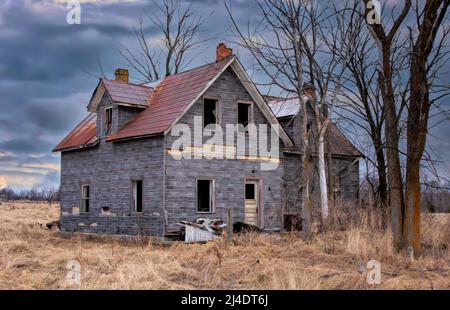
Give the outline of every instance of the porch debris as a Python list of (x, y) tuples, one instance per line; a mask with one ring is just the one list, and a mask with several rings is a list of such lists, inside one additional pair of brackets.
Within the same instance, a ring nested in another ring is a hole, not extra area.
[(222, 220), (216, 219), (200, 218), (192, 222), (185, 221), (181, 221), (177, 223), (185, 228), (185, 243), (197, 242), (201, 242), (210, 241), (218, 238), (222, 235), (223, 231), (226, 226)]

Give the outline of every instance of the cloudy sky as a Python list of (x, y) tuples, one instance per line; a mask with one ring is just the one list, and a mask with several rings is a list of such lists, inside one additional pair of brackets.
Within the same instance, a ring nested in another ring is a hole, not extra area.
[[(87, 0), (81, 1), (81, 25), (69, 25), (65, 19), (69, 10), (63, 0), (0, 0), (0, 189), (6, 185), (18, 189), (57, 186), (59, 182), (59, 154), (53, 154), (51, 150), (82, 118), (86, 113), (86, 106), (102, 72), (111, 78), (115, 68), (125, 66), (124, 59), (119, 55), (120, 45), (124, 44), (132, 49), (136, 47), (133, 30), (138, 25), (138, 19), (155, 9), (148, 0)], [(196, 11), (205, 15), (206, 21), (202, 37), (216, 36), (207, 47), (195, 51), (196, 58), (188, 65), (193, 66), (213, 61), (216, 43), (229, 39), (229, 22), (222, 0), (193, 0)], [(450, 151), (449, 126), (445, 123), (434, 130), (431, 142), (437, 150), (442, 160), (447, 160)], [(244, 21), (256, 14), (252, 1), (242, 0), (232, 0), (233, 9), (238, 20)], [(146, 29), (148, 37), (156, 36), (155, 29), (151, 27)]]
[[(138, 23), (138, 19), (154, 9), (149, 1), (81, 1), (81, 25), (70, 25), (65, 21), (68, 10), (64, 1), (0, 0), (0, 189), (6, 185), (18, 189), (58, 185), (59, 179), (59, 154), (52, 154), (51, 150), (81, 119), (86, 112), (86, 106), (102, 71), (111, 78), (115, 68), (124, 66), (123, 58), (119, 54), (120, 44), (125, 44), (133, 49), (136, 43), (132, 32)], [(212, 48), (196, 51), (196, 57), (191, 65), (214, 61), (215, 46), (228, 25), (222, 2), (213, 0), (197, 1), (197, 10), (205, 12), (208, 32), (201, 35), (218, 34), (217, 40), (211, 43)], [(147, 35), (151, 38), (155, 29), (147, 28)], [(237, 6), (245, 10), (246, 4), (237, 2)]]

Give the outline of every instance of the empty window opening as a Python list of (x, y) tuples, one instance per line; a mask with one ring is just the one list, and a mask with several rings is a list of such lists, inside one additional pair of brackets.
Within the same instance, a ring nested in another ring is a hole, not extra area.
[(217, 124), (218, 122), (218, 107), (217, 100), (211, 99), (206, 99), (205, 97), (204, 102), (204, 116), (203, 114), (204, 127), (211, 124)]
[(135, 212), (142, 212), (142, 198), (143, 190), (142, 183), (141, 179), (136, 181), (132, 181), (132, 211)]
[(90, 186), (88, 185), (83, 185), (82, 188), (82, 211), (85, 212), (89, 212), (90, 204)]
[(110, 107), (105, 109), (105, 134), (108, 135), (111, 133), (112, 123), (112, 108)]
[(200, 212), (213, 212), (214, 190), (214, 184), (213, 180), (199, 180), (201, 179), (197, 180), (197, 211)]
[(245, 199), (248, 200), (255, 200), (256, 198), (255, 187), (255, 183), (246, 183), (245, 186)]
[(251, 104), (247, 103), (238, 103), (238, 124), (240, 124), (244, 126), (245, 127), (249, 124), (251, 117), (250, 112), (251, 114), (251, 108), (250, 110)]

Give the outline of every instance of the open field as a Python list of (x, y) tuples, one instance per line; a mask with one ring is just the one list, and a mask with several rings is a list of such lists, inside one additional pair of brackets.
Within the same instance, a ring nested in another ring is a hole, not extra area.
[[(317, 236), (309, 245), (302, 241), (294, 234), (249, 234), (235, 237), (234, 246), (221, 241), (190, 245), (179, 243), (166, 247), (153, 245), (146, 242), (126, 242), (107, 237), (101, 239), (84, 236), (63, 237), (57, 232), (48, 230), (44, 224), (59, 217), (58, 205), (22, 203), (3, 203), (0, 207), (0, 289), (168, 289), (373, 289), (450, 289), (450, 215), (423, 215), (423, 236), (424, 252), (423, 257), (413, 260), (393, 253), (389, 245), (389, 235), (378, 232), (372, 232), (363, 225), (351, 225), (347, 231), (330, 232)], [(365, 265), (371, 258), (381, 262), (381, 285), (372, 286), (367, 284)], [(81, 263), (81, 286), (70, 285), (66, 280), (68, 262), (74, 258)]]

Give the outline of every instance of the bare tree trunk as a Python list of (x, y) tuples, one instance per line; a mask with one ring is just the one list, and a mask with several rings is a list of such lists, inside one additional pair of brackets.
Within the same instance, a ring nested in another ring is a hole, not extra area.
[[(402, 177), (399, 152), (398, 148), (399, 138), (399, 128), (393, 83), (393, 73), (391, 59), (392, 43), (394, 38), (409, 12), (411, 7), (411, 0), (405, 0), (401, 14), (395, 19), (391, 29), (387, 35), (384, 28), (381, 24), (376, 24), (367, 25), (373, 37), (377, 43), (379, 56), (379, 63), (380, 67), (379, 74), (379, 83), (381, 90), (385, 112), (386, 122), (385, 130), (387, 154), (387, 163), (389, 174), (390, 205), (391, 207), (391, 226), (393, 234), (394, 246), (398, 252), (403, 248), (404, 244), (403, 239), (403, 223), (405, 210)], [(369, 0), (364, 0), (366, 7), (366, 16), (370, 13), (368, 4)]]
[(407, 129), (407, 144), (406, 189), (405, 198), (406, 202), (405, 209), (405, 218), (403, 230), (403, 236), (407, 246), (413, 249), (416, 255), (421, 252), (420, 231), (420, 214), (421, 194), (420, 171), (420, 163), (425, 149), (428, 127), (429, 113), (431, 104), (429, 91), (430, 87), (427, 74), (428, 66), (428, 58), (431, 54), (436, 36), (439, 28), (443, 21), (450, 2), (449, 0), (441, 1), (427, 0), (424, 6), (422, 23), (419, 26), (419, 34), (412, 50), (411, 56), (410, 79), (410, 103), (408, 112)]
[(327, 227), (328, 215), (329, 217), (328, 195), (327, 180), (325, 166), (325, 141), (324, 137), (326, 129), (322, 129), (319, 134), (318, 143), (318, 161), (319, 179), (319, 183), (321, 202), (321, 216), (323, 227)]
[(333, 162), (331, 148), (331, 144), (329, 130), (328, 130), (326, 134), (326, 143), (328, 152), (327, 153), (327, 160), (328, 180), (328, 193), (329, 201), (332, 202), (334, 201), (334, 183), (333, 166)]
[(377, 165), (377, 169), (379, 181), (378, 190), (381, 204), (385, 207), (388, 205), (387, 178), (386, 169), (386, 163), (384, 154), (383, 149), (383, 145), (381, 141), (376, 141), (375, 143), (376, 153)]
[[(312, 207), (310, 193), (310, 160), (309, 133), (307, 128), (308, 120), (307, 108), (307, 104), (303, 102), (299, 99), (302, 109), (302, 118), (299, 118), (302, 123), (303, 132), (302, 155), (302, 174), (303, 172), (301, 185), (302, 203), (301, 211), (302, 215), (302, 236), (303, 240), (311, 240), (312, 213)], [(302, 99), (302, 96), (298, 97)]]
[(388, 222), (387, 223), (388, 209), (387, 210), (389, 203), (388, 198), (387, 180), (386, 167), (386, 163), (384, 154), (383, 149), (383, 144), (380, 138), (374, 138), (374, 144), (376, 151), (377, 168), (378, 180), (379, 184), (378, 185), (378, 191), (380, 202), (381, 220), (381, 224), (382, 228), (387, 228)]
[[(350, 17), (353, 28), (344, 30), (355, 32), (357, 37), (348, 66), (349, 74), (347, 78), (348, 85), (343, 85), (346, 90), (343, 95), (351, 104), (340, 108), (347, 112), (350, 116), (343, 116), (346, 120), (355, 125), (368, 134), (374, 151), (373, 156), (370, 151), (363, 151), (364, 155), (376, 168), (378, 179), (378, 185), (376, 189), (372, 186), (372, 182), (367, 178), (372, 188), (372, 193), (377, 199), (369, 204), (379, 206), (382, 216), (382, 221), (381, 226), (387, 229), (387, 217), (389, 204), (388, 199), (386, 164), (384, 151), (385, 147), (382, 136), (385, 122), (384, 109), (380, 95), (380, 88), (376, 79), (377, 67), (377, 61), (375, 58), (374, 46), (364, 25), (366, 21), (363, 16), (357, 14)], [(355, 2), (355, 9), (358, 9), (358, 3)]]
[(405, 209), (404, 205), (403, 186), (400, 159), (398, 148), (399, 137), (398, 132), (398, 123), (397, 112), (395, 104), (394, 90), (392, 84), (392, 69), (390, 59), (390, 44), (389, 47), (383, 47), (382, 58), (383, 69), (380, 73), (380, 83), (383, 96), (383, 100), (386, 113), (386, 126), (385, 130), (386, 138), (387, 157), (389, 174), (390, 204), (391, 208), (391, 223), (393, 234), (394, 246), (398, 251), (404, 247), (402, 234)]

